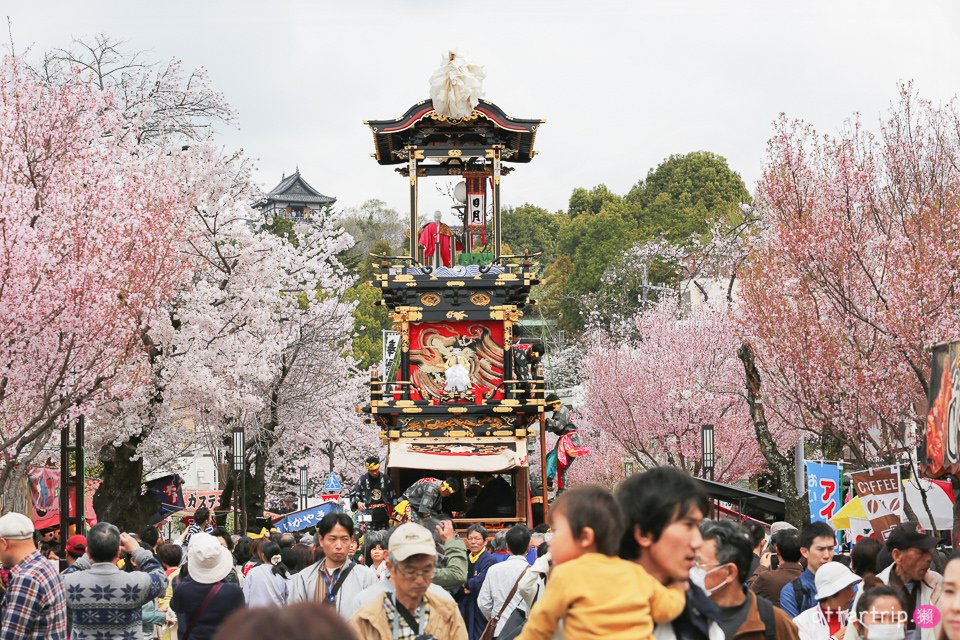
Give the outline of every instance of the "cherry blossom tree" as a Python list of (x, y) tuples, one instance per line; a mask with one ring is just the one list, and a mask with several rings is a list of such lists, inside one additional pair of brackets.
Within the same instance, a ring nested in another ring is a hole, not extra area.
[(158, 309), (172, 294), (185, 274), (183, 259), (176, 249), (185, 229), (189, 205), (176, 179), (177, 153), (142, 153), (124, 135), (125, 123), (113, 94), (87, 82), (52, 84), (43, 81), (13, 56), (0, 62), (0, 295), (0, 418), (3, 454), (0, 488), (6, 488), (16, 471), (32, 461), (67, 418), (96, 404), (106, 392), (121, 395), (130, 389), (117, 382), (119, 373), (136, 379), (142, 332), (156, 319)]
[(787, 428), (810, 435), (828, 458), (845, 452), (863, 466), (909, 459), (914, 448), (917, 413), (924, 404), (930, 370), (925, 346), (957, 336), (960, 329), (960, 295), (957, 288), (960, 251), (955, 235), (960, 223), (960, 133), (957, 104), (938, 105), (919, 99), (908, 85), (874, 136), (855, 118), (836, 135), (822, 136), (807, 124), (782, 118), (777, 124), (757, 196), (766, 229), (752, 247), (751, 261), (743, 273), (739, 316), (764, 378), (763, 402)]
[[(353, 378), (358, 376), (337, 348), (351, 332), (350, 305), (342, 304), (343, 289), (351, 282), (335, 257), (349, 247), (352, 241), (327, 218), (285, 234), (272, 233), (277, 221), (266, 220), (251, 205), (259, 196), (242, 153), (224, 154), (214, 147), (214, 125), (231, 121), (232, 111), (201, 70), (185, 73), (180, 62), (153, 63), (106, 37), (88, 43), (76, 42), (72, 49), (50, 52), (34, 75), (50, 86), (105, 91), (115, 96), (117, 127), (124, 142), (138, 154), (171, 157), (181, 196), (189, 208), (184, 235), (175, 248), (177, 263), (184, 265), (190, 277), (169, 293), (160, 313), (140, 329), (136, 367), (128, 367), (101, 402), (87, 407), (89, 445), (99, 449), (104, 478), (94, 500), (99, 517), (136, 530), (157, 509), (154, 501), (140, 490), (143, 477), (154, 470), (175, 470), (178, 457), (201, 446), (219, 459), (234, 426), (246, 430), (249, 446), (248, 503), (262, 511), (265, 479), (294, 458), (311, 461), (313, 454), (300, 430), (315, 434), (328, 426), (287, 410), (287, 398), (304, 395), (292, 385), (292, 379), (321, 395), (312, 408), (314, 420), (332, 414), (354, 416)], [(361, 443), (346, 423), (327, 419), (334, 438)], [(323, 363), (312, 380), (294, 374), (307, 355)], [(225, 487), (228, 501), (233, 485)]]
[[(742, 392), (742, 371), (737, 360), (738, 336), (725, 306), (707, 306), (682, 316), (674, 303), (666, 302), (636, 317), (636, 342), (621, 342), (601, 333), (592, 336), (593, 346), (589, 349), (584, 369), (587, 373), (586, 425), (610, 437), (625, 454), (643, 468), (669, 464), (701, 476), (701, 427), (705, 424), (715, 425), (715, 477), (720, 480), (734, 480), (746, 477), (760, 468), (762, 460), (753, 437), (752, 426)], [(600, 449), (604, 447), (602, 441), (585, 443)]]

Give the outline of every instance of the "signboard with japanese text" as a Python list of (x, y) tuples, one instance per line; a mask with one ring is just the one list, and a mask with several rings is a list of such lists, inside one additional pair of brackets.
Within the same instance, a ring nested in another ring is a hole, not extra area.
[(222, 490), (199, 491), (200, 490), (183, 490), (183, 497), (185, 505), (185, 510), (194, 511), (202, 507), (212, 510), (219, 507), (220, 497), (222, 494)]
[(342, 511), (342, 507), (338, 503), (332, 502), (326, 502), (319, 505), (303, 510), (288, 514), (279, 520), (274, 525), (280, 533), (296, 532), (313, 527), (327, 514)]
[(829, 522), (842, 505), (841, 490), (841, 469), (838, 464), (827, 462), (809, 462), (805, 462), (806, 470), (808, 494), (811, 522), (823, 521)]
[(382, 364), (384, 375), (385, 376), (390, 372), (396, 355), (399, 348), (400, 340), (400, 335), (397, 331), (382, 330)]

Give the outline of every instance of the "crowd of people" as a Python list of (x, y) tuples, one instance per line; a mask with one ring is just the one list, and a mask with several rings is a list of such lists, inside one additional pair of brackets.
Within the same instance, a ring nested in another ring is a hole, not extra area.
[[(350, 515), (331, 512), (310, 532), (237, 537), (214, 525), (207, 510), (198, 510), (194, 522), (176, 540), (164, 541), (152, 526), (135, 537), (104, 521), (66, 542), (73, 557), (63, 571), (42, 551), (40, 536), (27, 516), (12, 512), (0, 517), (0, 559), (6, 568), (0, 624), (0, 640), (106, 640), (117, 639), (262, 640), (267, 637), (320, 640), (450, 640), (645, 639), (960, 640), (960, 558), (946, 558), (936, 551), (937, 540), (907, 522), (896, 527), (884, 544), (866, 537), (848, 555), (836, 554), (836, 534), (826, 523), (810, 523), (798, 528), (781, 521), (768, 531), (759, 523), (707, 519), (710, 501), (693, 478), (666, 466), (631, 476), (613, 494), (598, 486), (581, 486), (561, 494), (550, 507), (550, 522), (531, 530), (521, 523), (493, 533), (476, 524), (459, 534), (448, 517), (415, 509), (417, 519), (382, 531), (358, 532)], [(363, 508), (376, 509), (379, 503), (369, 500)], [(369, 488), (385, 494), (383, 483)]]

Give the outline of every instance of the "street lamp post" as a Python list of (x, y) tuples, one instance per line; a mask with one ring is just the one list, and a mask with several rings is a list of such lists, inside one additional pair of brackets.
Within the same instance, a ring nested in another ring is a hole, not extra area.
[(236, 503), (240, 505), (241, 534), (245, 533), (247, 528), (247, 523), (245, 485), (245, 462), (245, 433), (243, 427), (235, 427), (232, 431), (232, 471), (238, 475), (237, 487), (239, 492)]
[(300, 473), (299, 492), (300, 500), (300, 509), (307, 509), (308, 485), (308, 472), (306, 466), (300, 466)]
[(714, 481), (715, 454), (714, 445), (714, 425), (710, 424), (702, 424), (702, 466), (704, 475), (709, 474), (709, 480)]

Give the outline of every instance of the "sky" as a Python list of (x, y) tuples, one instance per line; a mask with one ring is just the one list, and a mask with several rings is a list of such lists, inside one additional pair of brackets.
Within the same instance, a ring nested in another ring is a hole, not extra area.
[[(0, 5), (11, 21), (15, 49), (34, 54), (103, 32), (159, 59), (180, 58), (188, 68), (203, 67), (239, 114), (238, 127), (222, 130), (219, 138), (226, 149), (242, 148), (255, 162), (257, 183), (268, 190), (296, 168), (317, 189), (338, 199), (337, 208), (350, 208), (377, 197), (402, 212), (407, 208), (407, 184), (391, 169), (372, 160), (372, 136), (361, 120), (399, 117), (411, 104), (428, 97), (429, 78), (447, 50), (455, 49), (486, 69), (485, 96), (513, 117), (546, 119), (535, 140), (540, 155), (502, 181), (505, 205), (532, 203), (553, 210), (565, 209), (572, 189), (603, 184), (622, 194), (668, 156), (704, 149), (724, 156), (752, 190), (761, 171), (772, 123), (780, 113), (807, 120), (823, 132), (837, 131), (855, 112), (873, 129), (898, 93), (898, 82), (911, 81), (921, 96), (941, 102), (960, 92), (960, 3), (955, 0), (740, 0), (524, 1), (481, 3), (398, 0), (309, 1), (263, 0), (65, 1), (3, 0)], [(431, 184), (421, 185), (421, 211), (450, 207), (446, 197)]]

